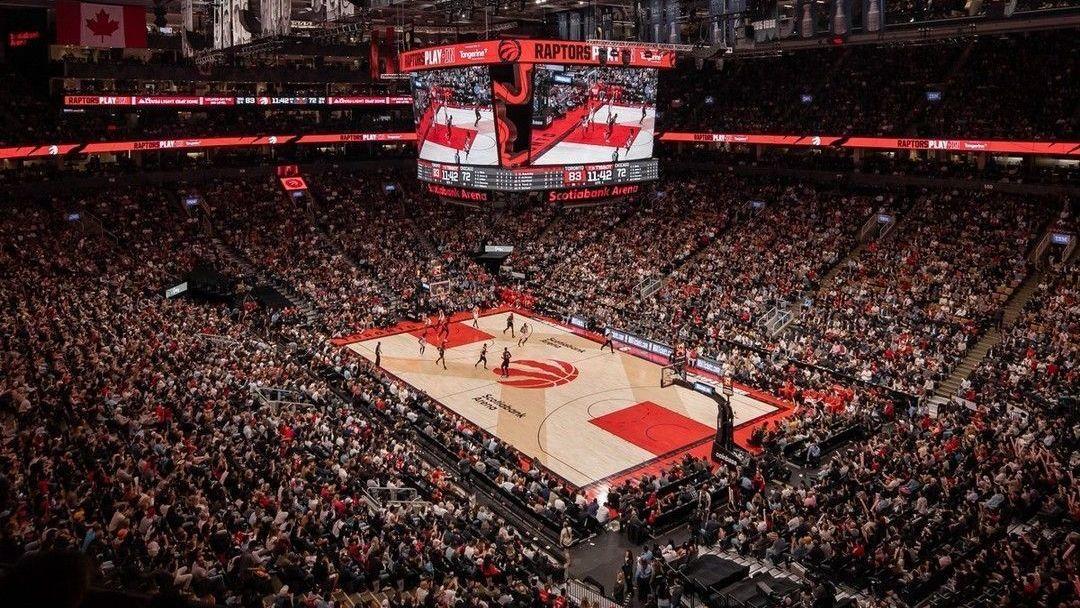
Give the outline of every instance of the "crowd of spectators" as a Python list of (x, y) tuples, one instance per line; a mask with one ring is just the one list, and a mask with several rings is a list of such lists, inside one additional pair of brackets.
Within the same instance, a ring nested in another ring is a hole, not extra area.
[(869, 382), (911, 394), (928, 394), (950, 371), (976, 337), (999, 317), (1002, 305), (1031, 269), (1025, 257), (1049, 217), (1045, 207), (1011, 197), (955, 193), (923, 194), (900, 218), (896, 233), (874, 242), (846, 262), (831, 282), (818, 292), (814, 303), (800, 315), (783, 349), (800, 357)]
[[(411, 113), (407, 106), (386, 106), (375, 108), (332, 109), (288, 108), (206, 108), (193, 112), (162, 108), (145, 109), (71, 108), (66, 111), (51, 104), (34, 104), (15, 111), (8, 129), (3, 132), (2, 145), (82, 143), (167, 138), (194, 138), (218, 136), (317, 134), (322, 133), (389, 132), (410, 132), (414, 128)], [(56, 118), (39, 122), (33, 113), (47, 112)]]
[[(661, 73), (657, 129), (718, 132), (1015, 139), (1019, 140), (1076, 139), (1078, 127), (1075, 29), (1007, 35), (908, 47), (859, 46), (810, 50), (773, 57), (732, 58), (699, 70), (689, 64)], [(376, 86), (356, 72), (336, 85), (324, 78), (313, 84), (298, 78), (292, 87), (261, 80), (263, 72), (250, 67), (236, 68), (236, 82), (200, 74), (153, 79), (144, 71), (167, 68), (128, 59), (117, 64), (68, 62), (71, 78), (49, 96), (45, 82), (30, 86), (23, 75), (9, 74), (12, 83), (0, 95), (9, 112), (0, 121), (0, 145), (60, 143), (114, 139), (224, 135), (240, 133), (278, 133), (363, 130), (406, 131), (413, 126), (408, 106), (376, 109), (279, 111), (221, 108), (189, 114), (186, 110), (157, 108), (136, 113), (84, 109), (77, 113), (63, 113), (59, 97), (66, 92), (169, 94), (333, 95), (374, 89), (407, 94), (407, 88)], [(316, 70), (302, 65), (297, 73)], [(280, 76), (278, 67), (266, 69)]]
[(638, 199), (592, 228), (596, 236), (568, 256), (563, 256), (543, 272), (544, 281), (540, 290), (562, 295), (568, 311), (604, 321), (607, 313), (639, 298), (641, 284), (650, 280), (657, 280), (682, 264), (715, 237), (725, 226), (736, 202), (736, 188), (710, 190), (711, 180), (691, 180), (662, 186), (648, 196)]
[(762, 347), (768, 341), (757, 322), (772, 308), (800, 300), (802, 295), (815, 289), (823, 273), (854, 247), (856, 234), (875, 207), (868, 197), (824, 191), (808, 185), (763, 184), (755, 189), (744, 183), (735, 187), (731, 194), (748, 219), (733, 229), (726, 231), (691, 263), (673, 272), (665, 288), (628, 315), (637, 320), (634, 326), (648, 332), (680, 336), (695, 335), (707, 341), (720, 336)]
[[(246, 604), (269, 597), (279, 605), (330, 605), (336, 592), (385, 590), (392, 605), (559, 604), (546, 578), (553, 565), (514, 527), (467, 494), (486, 485), (530, 512), (551, 535), (567, 527), (579, 538), (618, 524), (638, 541), (693, 513), (695, 542), (778, 562), (795, 561), (826, 576), (911, 602), (943, 588), (962, 594), (970, 576), (1001, 587), (1012, 601), (1049, 606), (1076, 602), (1076, 538), (1075, 428), (1056, 424), (1057, 409), (1004, 407), (1057, 396), (1075, 386), (1075, 267), (1057, 269), (973, 384), (975, 408), (932, 409), (890, 391), (920, 394), (949, 370), (975, 335), (994, 322), (1007, 296), (1031, 271), (1024, 257), (1049, 217), (1043, 202), (987, 193), (931, 192), (881, 194), (727, 176), (676, 176), (642, 197), (611, 206), (572, 210), (535, 203), (501, 212), (450, 208), (422, 194), (412, 180), (393, 170), (356, 174), (328, 166), (310, 175), (313, 195), (293, 199), (263, 173), (191, 187), (203, 196), (199, 207), (187, 210), (168, 187), (141, 187), (2, 209), (0, 340), (0, 464), (5, 560), (27, 553), (77, 549), (95, 558), (104, 581), (227, 604)], [(654, 474), (613, 486), (605, 497), (582, 492), (420, 394), (330, 346), (328, 338), (417, 316), (492, 305), (503, 284), (531, 290), (545, 313), (576, 316), (688, 347), (692, 357), (713, 357), (728, 377), (797, 405), (797, 415), (756, 432), (749, 443), (764, 455), (746, 468), (710, 470), (706, 462), (687, 457)], [(161, 288), (206, 262), (246, 283), (272, 278), (313, 306), (318, 321), (309, 325), (293, 312), (163, 297)], [(648, 602), (670, 599), (673, 585), (652, 553), (623, 574), (621, 590)], [(528, 273), (527, 284), (488, 272), (473, 257), (483, 242), (515, 245), (507, 264)], [(791, 329), (775, 335), (757, 323), (771, 309), (785, 306), (796, 312)], [(860, 227), (879, 212), (899, 220), (885, 238), (860, 241)], [(808, 482), (788, 485), (777, 457), (824, 469)], [(421, 501), (411, 506), (377, 505), (380, 495), (415, 492)], [(691, 549), (673, 545), (658, 549), (665, 561), (685, 557)], [(425, 295), (422, 283), (450, 282), (446, 296)], [(661, 280), (656, 292), (643, 297), (634, 289), (650, 276)], [(828, 443), (847, 429), (858, 429), (846, 447)]]
[[(374, 175), (360, 175), (344, 180), (337, 171), (331, 170), (320, 176), (316, 176), (317, 222), (353, 262), (369, 270), (372, 283), (389, 293), (389, 314), (398, 319), (446, 311), (458, 311), (489, 307), (496, 302), (494, 287), (486, 271), (472, 262), (466, 240), (461, 236), (451, 254), (444, 254), (439, 246), (424, 238), (417, 228), (417, 222), (424, 222), (425, 211), (448, 207), (440, 202), (432, 206), (430, 197), (423, 196), (419, 184), (405, 171), (390, 171)], [(436, 224), (443, 235), (465, 234), (462, 230), (446, 229), (439, 220)], [(372, 193), (382, 191), (381, 204), (371, 205)], [(447, 288), (432, 290), (431, 285), (445, 283)]]
[[(852, 47), (819, 49), (770, 57), (736, 58), (699, 70), (690, 65), (661, 74), (658, 128), (663, 131), (884, 136), (917, 136), (934, 138), (1075, 139), (1078, 131), (1075, 81), (1075, 30), (1020, 34), (911, 47)], [(1033, 98), (1044, 99), (1044, 104), (1030, 104)]]
[(1074, 436), (1048, 418), (1012, 416), (1002, 406), (974, 411), (963, 409), (932, 414), (924, 409), (900, 412), (877, 434), (842, 451), (805, 484), (767, 488), (748, 471), (721, 471), (714, 478), (713, 487), (720, 490), (709, 508), (699, 512), (695, 526), (699, 542), (778, 563), (795, 562), (836, 583), (870, 581), (875, 593), (914, 605), (943, 585), (954, 593), (952, 606), (980, 595), (992, 581), (999, 585), (984, 605), (1075, 606), (1077, 574), (1075, 521), (1080, 498), (1072, 474), (1075, 468)]
[(1078, 366), (1079, 348), (1076, 337), (1080, 328), (1080, 269), (1074, 261), (1070, 266), (1055, 268), (1043, 278), (1018, 318), (1006, 328), (1001, 341), (958, 390), (959, 396), (969, 401), (985, 403), (1033, 404), (1040, 408), (1045, 406), (1034, 401), (1053, 402), (1074, 389), (1080, 382)]
[[(153, 189), (116, 197), (112, 191), (96, 195), (77, 208), (97, 211), (115, 230), (105, 239), (53, 208), (4, 208), (2, 256), (4, 305), (0, 392), (4, 431), (0, 452), (5, 562), (25, 551), (41, 555), (75, 550), (95, 558), (101, 582), (226, 605), (254, 605), (269, 597), (274, 606), (330, 606), (332, 593), (383, 589), (397, 606), (456, 605), (467, 601), (526, 602), (549, 589), (538, 577), (553, 573), (551, 563), (511, 526), (474, 501), (443, 470), (423, 459), (398, 426), (366, 416), (358, 402), (383, 407), (395, 398), (370, 377), (352, 376), (350, 401), (340, 397), (288, 348), (274, 341), (275, 329), (250, 308), (162, 297), (161, 285), (183, 274), (191, 259), (179, 253), (201, 238), (195, 221)], [(418, 492), (419, 502), (383, 506), (376, 488)]]

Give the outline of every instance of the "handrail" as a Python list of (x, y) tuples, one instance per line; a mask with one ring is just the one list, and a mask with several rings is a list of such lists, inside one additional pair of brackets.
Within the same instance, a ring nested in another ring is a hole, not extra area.
[(393, 505), (403, 505), (413, 508), (425, 507), (430, 506), (430, 502), (419, 498), (419, 491), (413, 487), (403, 487), (399, 488), (386, 486), (373, 486), (365, 489), (364, 494), (374, 508), (379, 509)]
[(92, 212), (87, 211), (82, 213), (85, 218), (89, 219), (91, 224), (103, 235), (108, 237), (115, 244), (119, 244), (120, 239), (116, 234), (106, 228), (103, 220)]
[(200, 333), (196, 335), (200, 338), (209, 341), (231, 346), (238, 346), (242, 344), (240, 341), (230, 337), (217, 334), (210, 334)]
[(619, 603), (605, 594), (603, 587), (598, 584), (591, 584), (585, 581), (575, 578), (568, 578), (566, 582), (566, 587), (568, 595), (579, 604), (583, 604), (583, 600), (588, 600), (591, 605), (597, 608), (622, 608), (622, 604)]
[(643, 299), (647, 298), (659, 291), (663, 284), (663, 278), (659, 277), (654, 274), (642, 280), (636, 285), (634, 290), (639, 293), (639, 296)]

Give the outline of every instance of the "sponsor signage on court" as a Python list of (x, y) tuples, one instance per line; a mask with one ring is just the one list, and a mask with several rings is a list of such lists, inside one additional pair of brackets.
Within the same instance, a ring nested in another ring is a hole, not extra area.
[(613, 329), (610, 333), (610, 337), (614, 340), (633, 346), (646, 351), (668, 357), (673, 353), (673, 349), (668, 345), (644, 338), (632, 333)]
[(723, 376), (723, 368), (719, 363), (711, 359), (703, 357), (700, 357), (695, 360), (694, 366), (701, 370), (712, 373), (718, 376)]
[(714, 386), (703, 382), (695, 381), (692, 386), (693, 390), (706, 395), (713, 396), (715, 392)]
[(553, 40), (504, 39), (479, 42), (437, 46), (409, 51), (400, 55), (400, 68), (405, 72), (429, 69), (501, 63), (591, 65), (609, 65), (645, 68), (670, 68), (675, 66), (676, 54), (674, 50), (647, 45), (615, 46), (574, 41)]

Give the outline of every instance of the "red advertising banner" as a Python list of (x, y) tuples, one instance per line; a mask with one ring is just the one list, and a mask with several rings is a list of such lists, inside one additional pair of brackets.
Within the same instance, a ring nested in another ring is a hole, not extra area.
[(416, 132), (403, 132), (401, 133), (353, 133), (310, 135), (301, 136), (295, 143), (300, 144), (345, 143), (384, 142), (395, 142), (416, 141)]
[(29, 158), (47, 156), (54, 156), (66, 154), (77, 148), (79, 144), (51, 144), (53, 145), (27, 146), (20, 146), (16, 147), (0, 148), (0, 159), (6, 159)]
[(613, 46), (571, 41), (519, 39), (504, 39), (424, 48), (406, 52), (400, 55), (401, 68), (404, 72), (438, 68), (505, 63), (528, 63), (620, 66), (646, 68), (674, 68), (676, 56), (674, 51), (646, 45)]
[(717, 143), (737, 143), (785, 146), (832, 146), (843, 138), (832, 136), (806, 136), (784, 135), (769, 135), (683, 132), (669, 132), (658, 134), (659, 141), (678, 142)]
[(64, 97), (64, 104), (68, 106), (128, 106), (133, 105), (133, 96), (109, 96), (87, 95), (68, 95)]
[(411, 96), (374, 96), (368, 95), (311, 97), (225, 96), (114, 96), (84, 95), (66, 95), (63, 103), (68, 106), (131, 106), (190, 107), (262, 105), (356, 105), (360, 106), (405, 105), (411, 104), (412, 100)]
[(1026, 155), (1080, 155), (1080, 142), (1050, 142), (948, 139), (908, 138), (884, 138), (853, 137), (845, 139), (844, 147), (857, 148), (911, 150), (938, 150), (960, 152), (1012, 153)]
[(81, 153), (90, 154), (135, 151), (180, 149), (196, 149), (222, 147), (273, 145), (283, 144), (296, 137), (295, 135), (271, 135), (268, 136), (228, 137), (163, 140), (148, 140), (93, 143), (87, 144), (82, 148)]
[[(913, 150), (940, 150), (961, 153), (985, 152), (998, 154), (1041, 155), (1080, 157), (1080, 142), (1055, 142), (948, 139), (858, 137), (732, 134), (681, 132), (660, 133), (658, 139), (662, 142), (725, 143), (755, 144), (786, 147), (836, 147), (852, 149)], [(76, 151), (83, 154), (93, 154), (131, 151), (272, 145), (289, 143), (302, 144), (385, 143), (416, 141), (415, 131), (381, 133), (342, 133), (330, 134), (195, 138), (168, 140), (156, 140), (101, 142), (82, 144), (43, 144), (0, 148), (0, 160), (62, 155)]]
[(1054, 142), (987, 140), (912, 138), (853, 137), (810, 135), (796, 136), (710, 133), (706, 132), (669, 132), (658, 135), (661, 142), (724, 143), (739, 143), (791, 147), (838, 147), (852, 149), (915, 150), (937, 150), (970, 153), (974, 152), (1007, 153), (1026, 155), (1080, 156), (1080, 142)]

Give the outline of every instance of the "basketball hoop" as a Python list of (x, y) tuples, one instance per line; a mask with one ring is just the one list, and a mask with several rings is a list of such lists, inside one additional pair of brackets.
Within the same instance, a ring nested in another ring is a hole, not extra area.
[(681, 371), (676, 363), (664, 366), (661, 370), (661, 388), (665, 388), (674, 384), (677, 378), (681, 377)]

